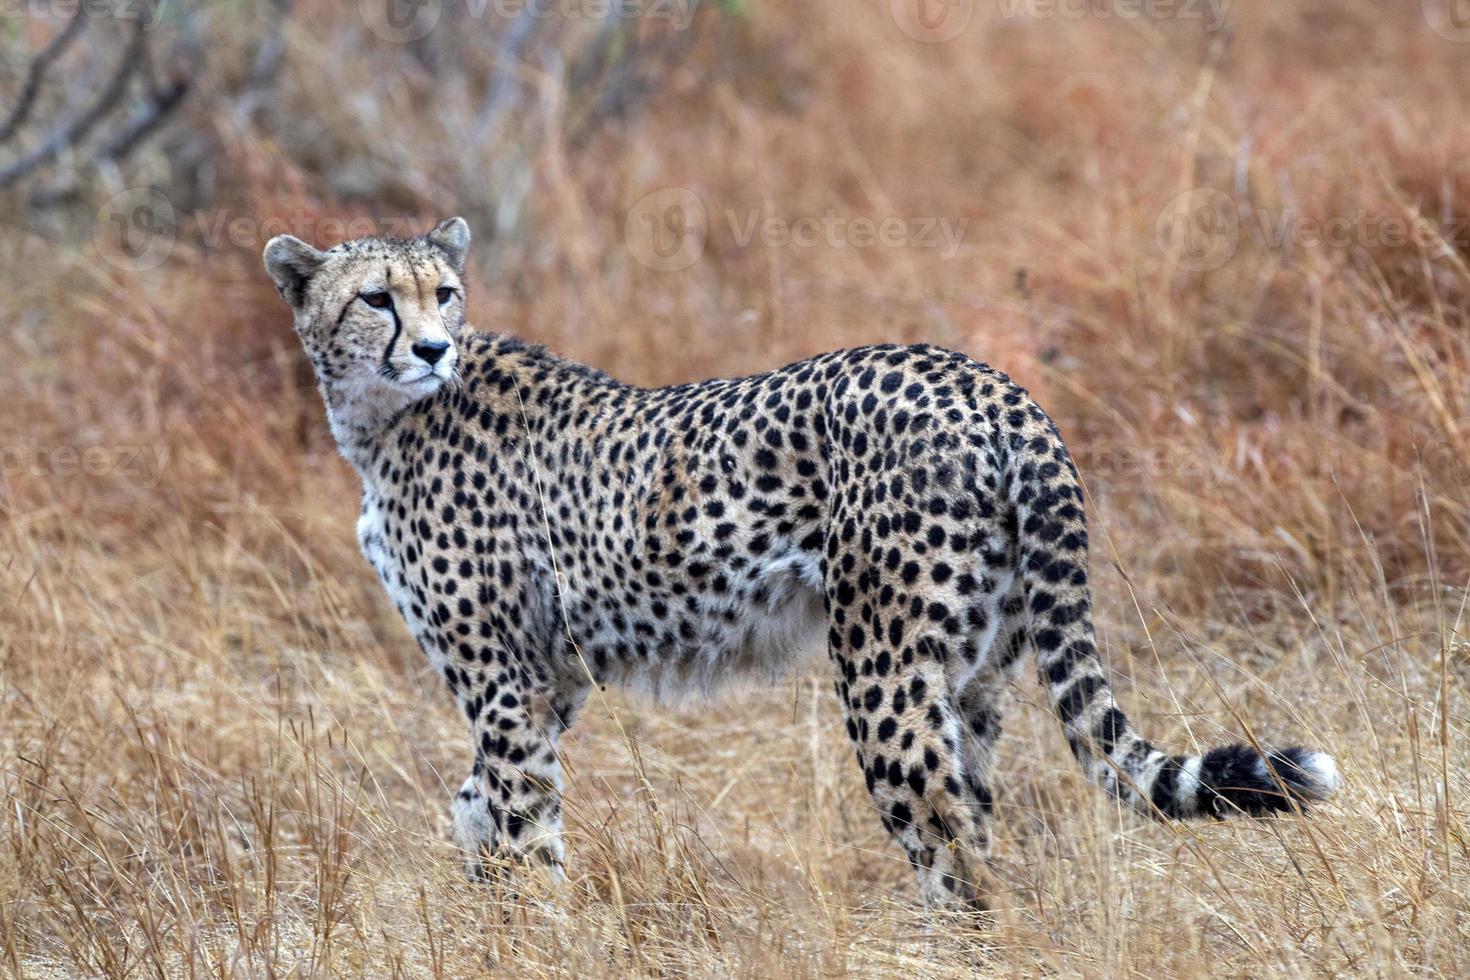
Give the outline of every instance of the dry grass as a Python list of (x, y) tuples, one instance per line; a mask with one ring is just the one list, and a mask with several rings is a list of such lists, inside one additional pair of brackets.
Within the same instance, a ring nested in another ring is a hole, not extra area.
[[(469, 762), (460, 721), (353, 545), (356, 478), (335, 454), (285, 312), (259, 271), (255, 241), (203, 249), (187, 235), (163, 267), (133, 274), (99, 260), (91, 244), (9, 232), (0, 242), (5, 341), (0, 428), (0, 964), (17, 975), (468, 975), (495, 961), (509, 975), (1470, 975), (1466, 791), (1470, 549), (1470, 128), (1463, 116), (1463, 47), (1432, 34), (1414, 4), (1236, 4), (1229, 33), (1184, 20), (1012, 19), (985, 3), (956, 42), (922, 45), (896, 31), (884, 4), (832, 3), (785, 12), (762, 3), (709, 24), (644, 108), (575, 147), (558, 136), (555, 75), (537, 77), (543, 139), (529, 143), (528, 233), (500, 242), (473, 285), (472, 316), (646, 384), (756, 370), (839, 345), (875, 340), (942, 342), (1004, 367), (1035, 390), (1068, 434), (1092, 494), (1100, 633), (1123, 698), (1145, 733), (1184, 748), (1240, 731), (1323, 746), (1341, 759), (1345, 789), (1310, 819), (1158, 827), (1119, 812), (1080, 780), (1032, 685), (1023, 685), (1002, 749), (995, 923), (923, 925), (907, 867), (872, 815), (822, 675), (678, 715), (596, 698), (567, 740), (570, 884), (559, 896), (510, 899), (461, 881), (447, 838), (447, 798)], [(367, 117), (400, 146), (452, 138), (454, 124), (409, 77), (395, 101), (354, 56), (349, 28), (313, 6), (290, 29), (281, 103), (320, 113), (336, 142), (370, 144)], [(223, 148), (220, 201), (229, 217), (386, 215), (326, 179), (332, 164), (224, 118), (195, 119)], [(741, 246), (726, 215), (821, 216), (967, 220), (961, 249)], [(1197, 185), (1223, 189), (1249, 218), (1230, 260), (1198, 273), (1165, 262), (1155, 223), (1174, 195)], [(623, 243), (625, 214), (646, 193), (673, 186), (697, 193), (710, 218), (703, 258), (679, 273), (647, 270)], [(413, 220), (452, 209), (474, 175), (435, 147), (404, 177)], [(1344, 240), (1280, 245), (1256, 234), (1348, 221)], [(1451, 240), (1385, 241), (1382, 232), (1421, 216)], [(357, 78), (383, 96), (354, 102), (320, 85)]]

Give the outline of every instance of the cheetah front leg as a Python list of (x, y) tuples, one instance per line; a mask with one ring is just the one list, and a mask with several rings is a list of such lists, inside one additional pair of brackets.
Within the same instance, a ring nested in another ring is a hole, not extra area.
[(565, 852), (562, 840), (562, 769), (556, 745), (557, 736), (570, 722), (580, 697), (542, 689), (512, 669), (494, 674), (470, 674), (457, 688), (461, 705), (468, 719), (475, 748), (473, 768), (451, 804), (454, 839), (464, 855), (468, 875), (477, 879), (490, 878), (494, 863), (530, 859), (547, 868), (554, 882), (562, 881)]

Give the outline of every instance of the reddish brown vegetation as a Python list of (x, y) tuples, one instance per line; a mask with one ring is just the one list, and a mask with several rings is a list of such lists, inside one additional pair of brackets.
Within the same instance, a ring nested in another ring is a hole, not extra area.
[[(1470, 557), (1470, 146), (1462, 69), (1470, 48), (1432, 33), (1415, 4), (1235, 4), (1228, 31), (1185, 20), (1017, 19), (986, 3), (956, 41), (922, 45), (896, 30), (885, 3), (750, 4), (743, 16), (706, 11), (651, 95), (576, 144), (562, 136), (563, 89), (546, 73), (522, 134), (531, 189), (512, 231), (481, 235), (470, 317), (649, 385), (761, 369), (837, 346), (880, 340), (938, 342), (999, 365), (1030, 386), (1063, 426), (1091, 493), (1104, 653), (1141, 728), (1185, 747), (1253, 719), (1255, 736), (1321, 745), (1339, 757), (1346, 788), (1311, 819), (1189, 827), (1146, 826), (1087, 789), (1028, 685), (1002, 750), (996, 922), (921, 933), (905, 867), (872, 815), (820, 672), (718, 708), (674, 716), (613, 698), (595, 701), (568, 745), (571, 885), (554, 905), (512, 905), (461, 881), (446, 838), (446, 800), (464, 765), (461, 724), (355, 549), (356, 478), (335, 454), (285, 310), (258, 267), (261, 220), (276, 216), (319, 243), (326, 218), (429, 220), (486, 198), (485, 178), (452, 146), (464, 109), (390, 46), (367, 49), (349, 15), (312, 5), (291, 21), (275, 99), (320, 125), (278, 141), (210, 106), (208, 85), (180, 122), (218, 142), (217, 195), (199, 217), (184, 202), (180, 243), (162, 267), (129, 273), (75, 235), (8, 232), (0, 244), (6, 344), (0, 424), (0, 963), (18, 974), (352, 972), (464, 975), (492, 953), (522, 974), (1151, 974), (1467, 973), (1465, 743)], [(794, 219), (965, 221), (960, 249), (740, 244), (749, 216)], [(624, 240), (625, 216), (646, 193), (676, 186), (699, 196), (711, 230), (701, 259), (680, 272), (647, 269)], [(1204, 272), (1170, 263), (1157, 226), (1174, 196), (1197, 186), (1222, 190), (1242, 223), (1229, 258)], [(401, 151), (401, 173), (353, 194), (336, 162)], [(248, 219), (236, 244), (204, 233), (220, 214)]]

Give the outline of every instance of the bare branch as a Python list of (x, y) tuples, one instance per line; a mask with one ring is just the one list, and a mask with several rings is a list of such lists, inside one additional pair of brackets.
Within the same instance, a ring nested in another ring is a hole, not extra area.
[(158, 126), (189, 92), (191, 85), (188, 79), (179, 77), (155, 93), (150, 102), (131, 116), (121, 129), (99, 147), (96, 157), (98, 163), (123, 159), (151, 132)]
[(470, 144), (475, 147), (492, 131), (496, 122), (518, 99), (521, 86), (518, 76), (521, 66), (522, 51), (537, 26), (536, 18), (522, 10), (501, 39), (484, 99), (476, 113), (471, 129)]
[(245, 87), (247, 91), (269, 88), (286, 53), (287, 47), (284, 34), (284, 26), (292, 11), (292, 0), (274, 0), (275, 14), (271, 19), (265, 36), (257, 48), (250, 73)]
[(271, 18), (264, 36), (257, 47), (247, 79), (237, 96), (234, 114), (237, 119), (244, 121), (251, 120), (266, 99), (275, 82), (276, 76), (288, 50), (285, 32), (285, 25), (292, 11), (292, 0), (273, 0), (274, 14)]
[(32, 60), (16, 104), (8, 117), (0, 127), (0, 143), (6, 142), (27, 121), (45, 74), (51, 65), (80, 34), (87, 22), (87, 16), (79, 11)]
[(126, 92), (129, 81), (139, 68), (147, 38), (139, 22), (134, 29), (133, 35), (112, 77), (104, 88), (102, 94), (90, 108), (73, 119), (59, 123), (41, 144), (0, 171), (0, 191), (8, 188), (40, 167), (49, 163), (64, 150), (82, 141), (96, 125), (118, 108)]
[(669, 64), (682, 56), (697, 38), (698, 32), (692, 28), (681, 31), (665, 31), (651, 38), (641, 38), (639, 30), (622, 18), (610, 16), (601, 23), (596, 34), (568, 67), (568, 143), (575, 148), (583, 146), (608, 122), (627, 115), (656, 91)]

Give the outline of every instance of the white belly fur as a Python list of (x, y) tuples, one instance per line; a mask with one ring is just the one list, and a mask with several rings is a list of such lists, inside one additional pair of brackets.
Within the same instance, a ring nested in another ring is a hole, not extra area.
[[(735, 609), (735, 622), (710, 631), (719, 638), (700, 650), (678, 650), (645, 662), (608, 664), (601, 680), (669, 706), (716, 696), (743, 682), (770, 683), (790, 674), (793, 668), (825, 650), (827, 622), (820, 585), (820, 573), (816, 559), (800, 555), (775, 558), (760, 571), (756, 581), (766, 588), (766, 600)], [(618, 638), (610, 635), (598, 638), (615, 644)]]

